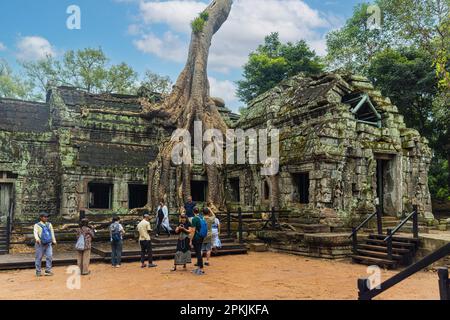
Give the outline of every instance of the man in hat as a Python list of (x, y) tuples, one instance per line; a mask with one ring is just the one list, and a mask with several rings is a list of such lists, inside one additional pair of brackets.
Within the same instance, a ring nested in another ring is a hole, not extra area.
[(35, 249), (36, 253), (35, 256), (35, 260), (36, 276), (39, 277), (42, 275), (41, 267), (42, 261), (44, 254), (46, 258), (46, 263), (45, 276), (52, 276), (52, 264), (53, 254), (52, 245), (56, 245), (56, 240), (52, 224), (48, 222), (49, 218), (49, 214), (45, 212), (41, 212), (39, 215), (39, 222), (34, 225), (34, 229)]
[(137, 230), (139, 234), (139, 241), (141, 249), (141, 267), (143, 268), (147, 267), (144, 261), (148, 260), (148, 268), (152, 268), (157, 266), (153, 263), (152, 248), (150, 233), (152, 231), (150, 223), (150, 214), (144, 214), (143, 219), (137, 226)]

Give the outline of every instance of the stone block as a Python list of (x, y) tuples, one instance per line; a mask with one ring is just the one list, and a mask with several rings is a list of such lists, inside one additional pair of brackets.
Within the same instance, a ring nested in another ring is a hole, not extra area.
[(249, 246), (249, 250), (255, 252), (264, 252), (268, 250), (268, 248), (267, 244), (263, 243), (251, 243)]
[(348, 233), (319, 233), (315, 234), (305, 234), (304, 239), (305, 243), (313, 244), (316, 246), (324, 247), (343, 246), (349, 245), (351, 241), (350, 241)]

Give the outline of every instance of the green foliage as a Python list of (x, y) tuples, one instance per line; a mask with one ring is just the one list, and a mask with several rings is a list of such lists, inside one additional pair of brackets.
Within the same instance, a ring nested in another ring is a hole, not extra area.
[(449, 173), (448, 160), (440, 158), (434, 158), (431, 164), (429, 174), (429, 186), (432, 197), (437, 199), (444, 200), (450, 200), (450, 191), (448, 183), (449, 179)]
[(237, 82), (238, 87), (237, 92), (238, 97), (243, 101), (247, 103), (261, 94), (275, 87), (278, 83), (287, 78), (302, 72), (306, 74), (315, 74), (319, 73), (323, 70), (323, 66), (318, 56), (308, 46), (305, 41), (302, 40), (294, 44), (290, 42), (286, 44), (281, 43), (278, 33), (273, 33), (265, 38), (264, 44), (260, 45), (255, 52), (252, 52), (249, 57), (249, 61), (244, 65), (243, 80)]
[(145, 74), (145, 76), (142, 82), (141, 83), (141, 89), (139, 90), (144, 90), (149, 93), (168, 94), (171, 92), (172, 84), (170, 77), (166, 76), (162, 76), (147, 70)]
[(390, 14), (393, 27), (392, 29), (400, 38), (419, 46), (428, 52), (433, 57), (433, 61), (439, 82), (439, 86), (443, 91), (448, 93), (450, 90), (450, 0), (377, 0), (384, 8)]
[(356, 6), (352, 16), (341, 29), (330, 32), (327, 36), (327, 47), (328, 51), (327, 60), (330, 69), (343, 69), (356, 73), (367, 74), (367, 68), (375, 55), (387, 48), (397, 49), (406, 46), (413, 46), (428, 52), (431, 57), (438, 80), (438, 84), (442, 91), (449, 92), (450, 84), (450, 0), (374, 0), (375, 4), (379, 6), (383, 16), (381, 28), (377, 29), (369, 28), (367, 22), (370, 15), (367, 11), (369, 4), (363, 3)]
[(333, 31), (327, 34), (327, 49), (328, 53), (326, 60), (331, 69), (340, 69), (361, 74), (366, 74), (367, 68), (372, 58), (379, 52), (388, 47), (392, 39), (392, 35), (385, 24), (382, 29), (369, 28), (367, 22), (370, 16), (368, 12), (369, 4), (363, 3), (358, 5), (354, 9), (353, 16), (347, 20), (345, 24), (341, 29)]
[(391, 49), (387, 49), (374, 56), (368, 69), (368, 73), (369, 77), (382, 92), (386, 96), (390, 97), (394, 104), (398, 107), (400, 112), (405, 116), (405, 121), (408, 127), (416, 128), (426, 137), (432, 142), (435, 141), (436, 127), (433, 105), (434, 98), (438, 91), (437, 87), (438, 83), (433, 66), (432, 57), (426, 52), (422, 50), (413, 48), (402, 48), (397, 50)]
[(46, 91), (50, 88), (55, 86), (64, 85), (77, 87), (93, 93), (99, 93), (110, 92), (126, 94), (131, 93), (135, 90), (135, 83), (137, 79), (137, 74), (131, 67), (124, 63), (116, 65), (109, 65), (109, 60), (101, 49), (86, 48), (86, 49), (75, 51), (67, 51), (61, 60), (57, 60), (49, 56), (45, 59), (34, 62), (25, 62), (21, 64), (31, 82), (40, 92), (41, 98), (45, 96)]
[(209, 13), (207, 11), (203, 11), (205, 12), (200, 13), (200, 18), (204, 20), (204, 21), (208, 21), (209, 17)]
[(196, 19), (195, 19), (191, 22), (191, 26), (194, 33), (198, 33), (202, 32), (205, 25), (209, 18), (209, 13), (205, 11), (201, 13), (200, 14)]
[(0, 97), (5, 98), (30, 99), (34, 97), (31, 95), (32, 87), (29, 83), (22, 81), (19, 77), (14, 74), (9, 66), (6, 61), (0, 59)]

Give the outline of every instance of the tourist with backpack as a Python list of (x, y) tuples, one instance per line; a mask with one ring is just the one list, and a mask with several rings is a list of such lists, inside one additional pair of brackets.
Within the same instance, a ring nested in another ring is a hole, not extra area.
[(81, 275), (89, 275), (90, 273), (89, 269), (91, 252), (92, 245), (92, 241), (95, 235), (95, 230), (89, 226), (89, 220), (85, 218), (80, 221), (80, 226), (76, 233), (78, 238), (75, 247), (78, 253), (77, 259), (77, 263), (80, 270)]
[(46, 263), (45, 276), (53, 276), (52, 269), (53, 252), (52, 245), (56, 245), (56, 240), (52, 224), (48, 222), (49, 218), (49, 214), (45, 212), (41, 212), (39, 215), (39, 222), (34, 225), (35, 252), (35, 262), (36, 276), (40, 277), (42, 274), (41, 268), (43, 255), (46, 257)]
[(194, 208), (194, 217), (192, 220), (193, 235), (191, 240), (190, 245), (194, 248), (197, 260), (197, 264), (198, 268), (193, 271), (195, 275), (204, 275), (203, 267), (204, 269), (202, 254), (202, 246), (204, 238), (207, 236), (208, 231), (208, 227), (207, 223), (203, 217), (199, 213), (198, 208)]
[(121, 267), (121, 259), (123, 247), (123, 236), (125, 235), (125, 231), (120, 221), (120, 217), (115, 216), (117, 217), (113, 217), (110, 227), (111, 249), (112, 267), (119, 268)]

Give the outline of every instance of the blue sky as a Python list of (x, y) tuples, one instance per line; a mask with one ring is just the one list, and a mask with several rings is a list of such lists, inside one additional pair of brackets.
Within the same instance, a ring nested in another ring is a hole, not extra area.
[[(16, 60), (34, 60), (48, 53), (60, 57), (66, 50), (90, 47), (101, 47), (113, 63), (126, 62), (141, 74), (147, 69), (163, 75), (169, 75), (174, 81), (183, 66), (189, 40), (189, 22), (209, 1), (201, 0), (31, 0), (0, 1), (0, 58), (4, 58), (16, 71), (20, 71)], [(222, 96), (234, 111), (241, 104), (234, 95), (234, 82), (240, 79), (242, 71), (241, 67), (249, 53), (260, 43), (265, 35), (274, 31), (279, 31), (283, 41), (294, 41), (304, 39), (321, 55), (325, 54), (325, 45), (324, 36), (328, 31), (340, 27), (352, 13), (353, 8), (360, 0), (236, 0), (229, 19), (213, 40), (209, 69), (212, 94)], [(69, 5), (78, 5), (81, 10), (81, 30), (70, 30), (65, 26), (68, 15), (66, 11)]]

